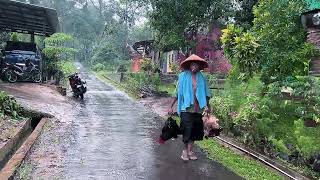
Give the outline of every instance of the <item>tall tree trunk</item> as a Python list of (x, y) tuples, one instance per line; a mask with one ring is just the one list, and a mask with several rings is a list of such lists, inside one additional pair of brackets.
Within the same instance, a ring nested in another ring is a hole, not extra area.
[(103, 0), (99, 0), (98, 3), (99, 1), (99, 8), (100, 18), (103, 18)]

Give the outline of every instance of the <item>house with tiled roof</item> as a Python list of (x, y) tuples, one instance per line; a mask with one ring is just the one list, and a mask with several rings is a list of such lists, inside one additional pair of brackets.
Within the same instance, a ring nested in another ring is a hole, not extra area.
[[(193, 53), (204, 59), (208, 62), (209, 66), (206, 71), (211, 73), (226, 74), (230, 71), (231, 65), (228, 61), (224, 56), (223, 50), (220, 43), (220, 38), (222, 34), (221, 27), (219, 24), (212, 24), (208, 32), (204, 32), (200, 33), (196, 36), (196, 45)], [(164, 52), (162, 56), (162, 61), (161, 65), (163, 73), (172, 73), (174, 65), (178, 67), (180, 63), (187, 58), (189, 54), (185, 54), (180, 50), (169, 50), (171, 51)]]

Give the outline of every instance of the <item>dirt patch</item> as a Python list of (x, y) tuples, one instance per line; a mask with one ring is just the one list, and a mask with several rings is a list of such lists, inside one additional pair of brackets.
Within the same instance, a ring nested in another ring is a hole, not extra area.
[[(62, 170), (62, 165), (64, 154), (70, 142), (69, 140), (73, 118), (79, 103), (74, 101), (69, 97), (64, 97), (56, 91), (55, 87), (30, 83), (23, 83), (7, 84), (0, 84), (0, 90), (6, 91), (7, 93), (16, 97), (18, 103), (27, 108), (56, 116), (45, 124), (42, 132), (35, 143), (24, 161), (18, 169), (17, 176), (13, 179), (39, 179), (39, 177), (46, 179), (51, 179), (54, 177), (58, 177)], [(13, 125), (19, 128), (19, 124)]]

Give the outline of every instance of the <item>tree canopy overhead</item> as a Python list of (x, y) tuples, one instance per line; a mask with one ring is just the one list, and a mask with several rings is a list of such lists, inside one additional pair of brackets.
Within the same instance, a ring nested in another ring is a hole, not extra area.
[(56, 9), (61, 26), (62, 32), (74, 36), (74, 41), (68, 44), (78, 50), (77, 57), (78, 60), (83, 60), (89, 63), (96, 63), (97, 61), (109, 63), (119, 60), (129, 59), (126, 47), (129, 44), (133, 44), (133, 42), (152, 38), (151, 28), (143, 22), (139, 27), (134, 24), (142, 17), (145, 16), (144, 9), (140, 8), (140, 4), (141, 3), (127, 0), (56, 0), (20, 0), (20, 1), (48, 7)]
[(140, 5), (146, 7), (151, 26), (155, 31), (155, 36), (158, 47), (164, 50), (171, 49), (178, 49), (182, 47), (187, 47), (190, 51), (194, 46), (196, 36), (200, 33), (207, 33), (212, 23), (217, 23), (225, 24), (232, 21), (238, 24), (245, 25), (248, 27), (252, 26), (253, 22), (253, 14), (252, 10), (258, 1), (259, 0), (173, 0), (131, 0), (131, 1), (140, 3)]
[(163, 48), (176, 48), (183, 47), (187, 46), (192, 47), (192, 43), (198, 33), (202, 31), (207, 31), (209, 24), (219, 19), (222, 20), (226, 20), (228, 17), (228, 13), (231, 9), (232, 5), (231, 1), (227, 0), (177, 0), (173, 1), (169, 0), (159, 0), (157, 1), (149, 1), (152, 7), (152, 11), (150, 13), (150, 21), (152, 26), (157, 32), (156, 36), (159, 46)]

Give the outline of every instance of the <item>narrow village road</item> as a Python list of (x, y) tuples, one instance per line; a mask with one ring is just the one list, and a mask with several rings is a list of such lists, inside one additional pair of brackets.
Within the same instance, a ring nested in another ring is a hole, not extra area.
[(160, 146), (157, 142), (161, 126), (164, 123), (156, 115), (145, 109), (145, 107), (131, 100), (124, 94), (98, 80), (90, 73), (85, 72), (81, 74), (87, 81), (89, 90), (81, 107), (75, 123), (74, 136), (75, 143), (71, 145), (67, 155), (67, 159), (64, 165), (64, 178), (69, 179), (124, 179), (131, 180), (136, 179), (157, 180), (178, 180), (221, 179), (240, 179), (225, 168), (214, 162), (207, 160), (204, 153), (200, 153), (199, 161), (184, 163), (180, 160), (180, 156), (182, 147), (181, 139), (176, 140)]
[[(32, 175), (27, 176), (33, 179), (79, 179), (84, 180), (88, 179), (115, 180), (134, 180), (138, 179), (153, 180), (204, 180), (208, 179), (215, 180), (225, 180), (242, 179), (226, 168), (215, 162), (207, 159), (205, 154), (200, 149), (196, 148), (199, 160), (186, 163), (182, 162), (180, 157), (183, 146), (180, 138), (162, 145), (157, 142), (163, 121), (156, 115), (142, 105), (130, 99), (127, 95), (104, 83), (99, 80), (92, 74), (86, 71), (82, 68), (82, 77), (87, 81), (88, 91), (83, 102), (79, 101), (77, 107), (73, 109), (68, 108), (63, 111), (61, 107), (56, 109), (64, 112), (55, 112), (55, 115), (62, 119), (68, 119), (68, 123), (62, 122), (57, 124), (62, 127), (55, 127), (56, 131), (62, 134), (56, 133), (58, 138), (54, 141), (50, 140), (55, 133), (44, 132), (37, 143), (29, 154), (20, 171), (25, 172), (28, 168), (28, 164), (32, 164)], [(68, 132), (62, 131), (63, 124), (68, 124)], [(61, 163), (52, 163), (57, 161), (52, 158), (61, 160)], [(51, 156), (51, 160), (44, 160)]]

